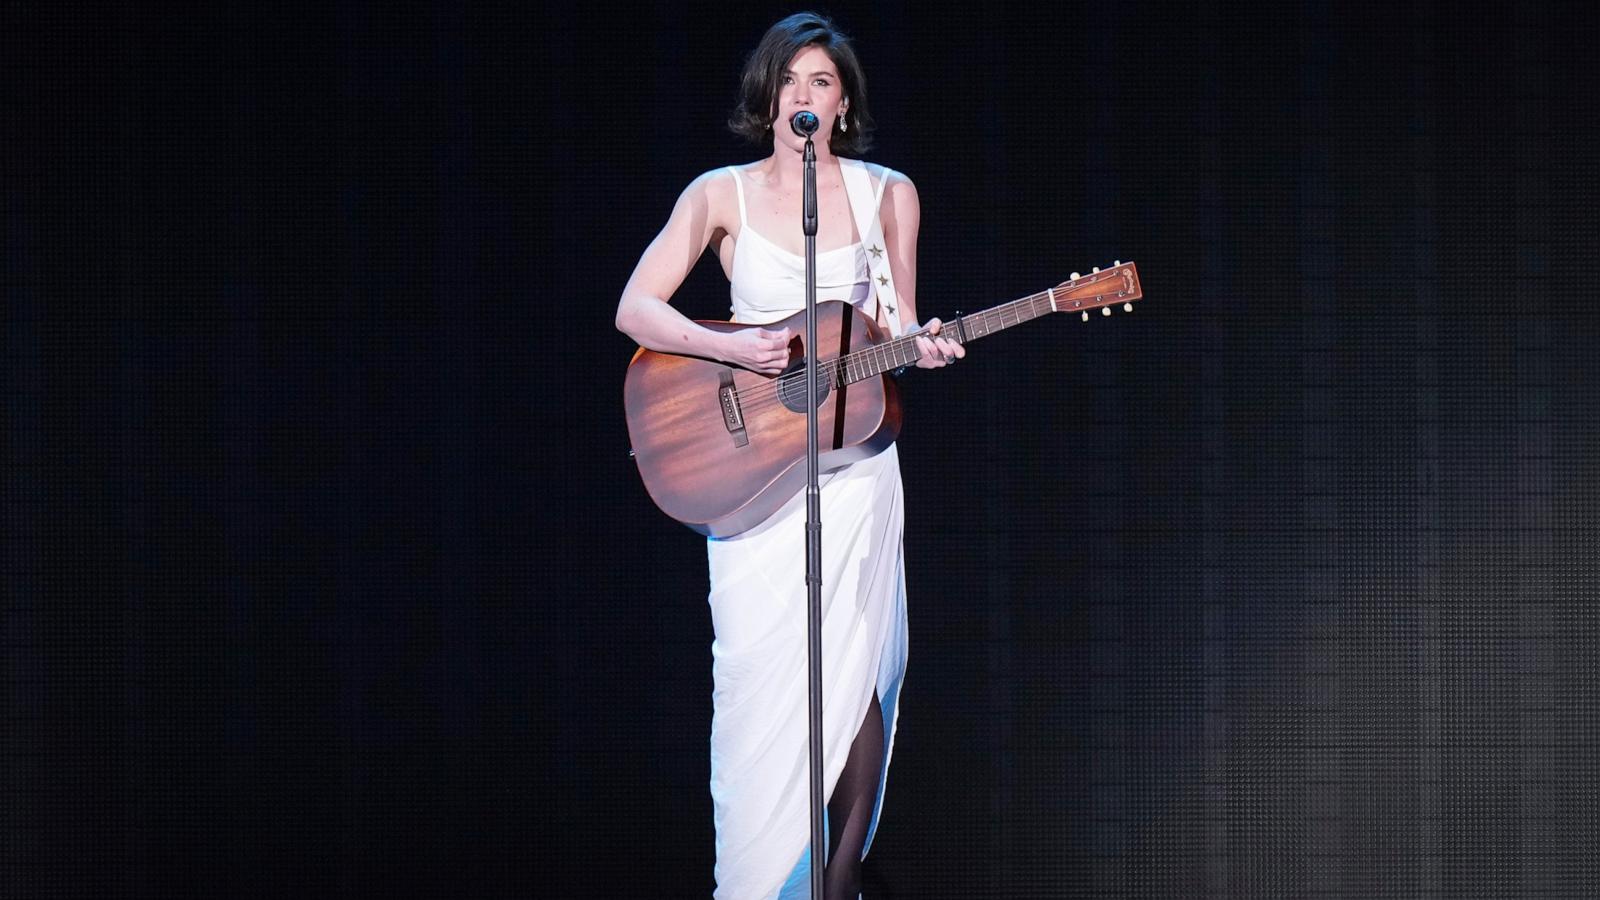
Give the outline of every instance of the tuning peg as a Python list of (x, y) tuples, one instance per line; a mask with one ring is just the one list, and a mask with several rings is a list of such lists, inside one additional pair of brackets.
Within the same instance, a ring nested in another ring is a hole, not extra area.
[(1087, 322), (1089, 319), (1089, 314), (1086, 310), (1082, 314), (1082, 321)]
[(1092, 272), (1092, 274), (1096, 274), (1100, 272), (1101, 271), (1099, 267), (1093, 267)]
[(1111, 309), (1108, 307), (1101, 307), (1102, 315), (1105, 316), (1111, 316)]
[(1115, 260), (1114, 262), (1114, 266), (1120, 266), (1122, 265), (1122, 261), (1120, 260)]
[(1130, 301), (1129, 303), (1123, 303), (1123, 308), (1125, 312), (1133, 312), (1133, 306)]
[(1069, 280), (1077, 280), (1081, 277), (1080, 273), (1076, 272), (1072, 272), (1070, 276)]

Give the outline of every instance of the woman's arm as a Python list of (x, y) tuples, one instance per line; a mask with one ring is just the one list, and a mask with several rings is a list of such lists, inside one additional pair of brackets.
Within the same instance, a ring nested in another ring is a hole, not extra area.
[(712, 180), (720, 175), (719, 169), (696, 178), (680, 196), (665, 226), (645, 250), (622, 293), (616, 313), (615, 326), (644, 347), (657, 351), (722, 360), (770, 375), (783, 370), (788, 360), (789, 331), (751, 328), (729, 333), (713, 331), (695, 323), (667, 302), (684, 281), (716, 231)]
[[(917, 242), (920, 225), (920, 201), (914, 184), (903, 174), (885, 168), (885, 175), (889, 180), (885, 190), (885, 200), (880, 214), (889, 256), (890, 272), (899, 301), (899, 313), (904, 331), (910, 332), (922, 329), (916, 313), (916, 280)], [(944, 337), (918, 337), (917, 342), (920, 355), (916, 366), (924, 368), (937, 368), (965, 355), (965, 350), (958, 341)], [(936, 317), (927, 323), (926, 332), (930, 335), (939, 335), (943, 324)]]

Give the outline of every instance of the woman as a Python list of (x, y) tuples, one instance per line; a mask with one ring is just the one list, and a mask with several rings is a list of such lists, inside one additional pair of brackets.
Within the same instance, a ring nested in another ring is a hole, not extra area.
[[(717, 359), (764, 374), (777, 374), (787, 365), (792, 334), (786, 329), (755, 328), (719, 334), (694, 323), (667, 304), (707, 246), (715, 250), (730, 281), (734, 321), (765, 325), (804, 308), (804, 239), (800, 228), (803, 141), (788, 125), (795, 112), (809, 109), (820, 119), (815, 144), (818, 204), (817, 299), (851, 301), (894, 334), (919, 329), (915, 312), (916, 248), (920, 211), (916, 189), (905, 175), (855, 160), (867, 148), (872, 127), (861, 68), (848, 39), (823, 17), (801, 12), (771, 27), (746, 63), (731, 128), (769, 151), (759, 162), (712, 170), (695, 179), (680, 196), (665, 226), (645, 251), (622, 294), (615, 320), (619, 329), (652, 350)], [(714, 676), (711, 785), (717, 826), (717, 898), (760, 898), (805, 893), (809, 881), (804, 496), (802, 491), (764, 523), (733, 537), (709, 540)], [(831, 850), (825, 876), (827, 898), (855, 898), (860, 891), (860, 866), (875, 828), (893, 735), (896, 702), (906, 657), (901, 488), (895, 446), (822, 478), (825, 790)], [(921, 368), (937, 368), (965, 355), (932, 319), (918, 340)]]

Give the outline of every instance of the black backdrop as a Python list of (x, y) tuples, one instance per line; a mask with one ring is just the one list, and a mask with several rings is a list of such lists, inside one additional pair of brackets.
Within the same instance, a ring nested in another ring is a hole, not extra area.
[[(1012, 299), (1116, 258), (1138, 261), (1148, 298), (1133, 315), (1043, 321), (979, 342), (962, 365), (904, 382), (912, 657), (882, 828), (867, 870), (873, 897), (1588, 897), (1600, 892), (1597, 636), (1596, 218), (1588, 5), (1533, 1), (1487, 15), (1424, 0), (1375, 6), (1307, 2), (833, 7), (859, 41), (881, 130), (874, 158), (909, 173), (923, 196), (919, 305), (925, 317)], [(619, 385), (632, 344), (610, 325), (620, 287), (680, 189), (701, 169), (754, 157), (722, 129), (742, 55), (787, 6), (332, 5), (303, 9), (4, 9), (3, 459), (5, 608), (0, 623), (0, 896), (704, 896), (711, 888), (709, 623), (702, 543), (651, 508), (628, 461)], [(726, 316), (726, 284), (706, 261), (679, 295), (691, 316)]]

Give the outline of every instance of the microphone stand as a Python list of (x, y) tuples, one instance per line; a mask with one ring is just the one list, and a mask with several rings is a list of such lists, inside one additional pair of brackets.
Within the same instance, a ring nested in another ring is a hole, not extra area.
[[(807, 462), (806, 580), (808, 589), (809, 759), (811, 850), (810, 884), (812, 900), (822, 900), (824, 892), (824, 873), (827, 852), (824, 825), (823, 722), (821, 648), (822, 615), (821, 592), (821, 541), (818, 421), (818, 383), (815, 250), (818, 221), (814, 144), (810, 133), (805, 133), (803, 160), (803, 230), (805, 238), (806, 324), (804, 369), (806, 376)], [(809, 120), (815, 130), (816, 117)]]

